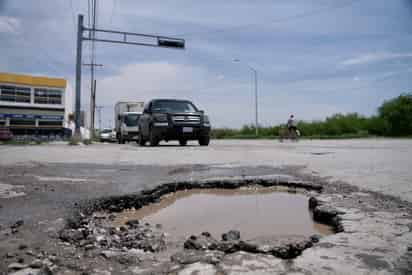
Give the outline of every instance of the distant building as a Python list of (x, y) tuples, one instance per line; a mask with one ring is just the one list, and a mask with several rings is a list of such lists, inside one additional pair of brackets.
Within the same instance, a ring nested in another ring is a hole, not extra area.
[(68, 112), (65, 99), (67, 83), (65, 79), (5, 73), (0, 73), (0, 127), (3, 126), (10, 128), (14, 135), (44, 135), (59, 134), (63, 133), (63, 128), (68, 118)]

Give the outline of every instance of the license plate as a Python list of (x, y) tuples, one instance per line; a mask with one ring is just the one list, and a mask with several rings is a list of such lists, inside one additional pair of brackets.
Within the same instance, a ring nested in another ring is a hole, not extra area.
[(191, 127), (183, 127), (182, 129), (183, 133), (192, 133), (193, 132), (193, 128)]

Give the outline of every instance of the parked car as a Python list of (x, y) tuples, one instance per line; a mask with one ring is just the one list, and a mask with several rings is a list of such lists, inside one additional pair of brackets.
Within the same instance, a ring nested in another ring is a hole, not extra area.
[(143, 147), (148, 140), (151, 146), (156, 146), (159, 142), (163, 140), (167, 142), (171, 140), (178, 140), (181, 146), (186, 145), (188, 140), (197, 140), (201, 146), (207, 146), (210, 141), (210, 132), (211, 126), (208, 116), (204, 112), (200, 110), (191, 102), (187, 100), (165, 99), (155, 99), (150, 101), (145, 105), (142, 116), (140, 118), (138, 123), (139, 127), (139, 144)]
[(100, 137), (99, 137), (101, 142), (114, 142), (116, 139), (116, 133), (111, 129), (103, 129), (100, 133)]
[(0, 128), (0, 140), (3, 141), (7, 141), (12, 139), (13, 138), (13, 134), (12, 133), (8, 128)]

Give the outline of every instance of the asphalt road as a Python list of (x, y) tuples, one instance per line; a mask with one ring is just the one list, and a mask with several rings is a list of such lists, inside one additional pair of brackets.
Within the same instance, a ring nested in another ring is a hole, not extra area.
[[(114, 144), (94, 144), (90, 146), (70, 146), (63, 144), (53, 144), (34, 146), (0, 146), (0, 165), (33, 165), (41, 163), (73, 164), (130, 165), (160, 166), (164, 167), (182, 165), (206, 165), (212, 168), (223, 168), (263, 166), (277, 167), (286, 166), (304, 166), (306, 172), (356, 185), (360, 187), (400, 197), (405, 200), (412, 201), (412, 139), (360, 139), (356, 140), (306, 140), (296, 143), (288, 142), (280, 143), (275, 140), (213, 140), (209, 147), (201, 147), (194, 143), (190, 146), (181, 147), (174, 143), (162, 144), (158, 147), (140, 147), (134, 143), (122, 145)], [(199, 173), (193, 171), (194, 177)]]
[[(364, 139), (360, 140), (304, 140), (297, 143), (289, 142), (280, 143), (275, 140), (213, 140), (209, 147), (201, 147), (194, 143), (182, 148), (177, 143), (163, 144), (158, 147), (140, 147), (136, 144), (100, 144), (73, 146), (61, 143), (26, 146), (0, 146), (0, 260), (0, 273), (8, 269), (8, 265), (23, 257), (27, 263), (33, 259), (18, 248), (23, 244), (36, 251), (60, 252), (61, 244), (56, 237), (76, 204), (95, 198), (132, 193), (157, 186), (163, 182), (233, 176), (253, 176), (276, 175), (308, 179), (313, 175), (315, 180), (324, 177), (328, 183), (322, 197), (334, 207), (343, 208), (345, 213), (341, 218), (348, 232), (327, 236), (317, 247), (308, 250), (295, 261), (295, 267), (313, 274), (329, 270), (331, 274), (376, 274), (377, 270), (385, 269), (379, 274), (404, 274), (398, 270), (412, 270), (410, 252), (412, 248), (412, 205), (391, 197), (369, 192), (353, 192), (344, 184), (334, 184), (333, 181), (341, 181), (370, 190), (378, 191), (412, 202), (412, 139)], [(21, 220), (25, 223), (17, 232), (10, 234), (10, 226)], [(102, 262), (97, 261), (91, 266), (110, 265), (110, 261)], [(81, 263), (87, 267), (90, 263)], [(8, 257), (9, 253), (16, 256)]]

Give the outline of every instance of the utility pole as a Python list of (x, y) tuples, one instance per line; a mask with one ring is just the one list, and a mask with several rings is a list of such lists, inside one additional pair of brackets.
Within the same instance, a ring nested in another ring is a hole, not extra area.
[(80, 137), (81, 111), (81, 99), (80, 101), (81, 93), (81, 67), (82, 51), (83, 29), (83, 16), (79, 14), (78, 19), (77, 37), (76, 58), (76, 81), (75, 85), (76, 91), (75, 96), (76, 94), (75, 105), (75, 135)]
[[(90, 66), (91, 68), (91, 82), (90, 86), (91, 90), (90, 105), (90, 124), (91, 138), (93, 138), (94, 132), (95, 111), (96, 95), (96, 79), (94, 79), (94, 67), (103, 67), (103, 64), (89, 63), (85, 64), (82, 65), (84, 66)], [(93, 51), (92, 54), (93, 56)]]
[(95, 104), (96, 86), (96, 81), (97, 80), (93, 79), (91, 90), (90, 109), (90, 136), (92, 140), (94, 136), (95, 112)]
[[(95, 112), (95, 100), (96, 86), (96, 82), (94, 78), (95, 58), (95, 41), (93, 40), (90, 42), (92, 43), (91, 48), (91, 62), (90, 66), (91, 72), (91, 84), (90, 82), (91, 87), (90, 110), (90, 131), (91, 139), (93, 139), (94, 135)], [(94, 40), (95, 37), (96, 19), (96, 7), (97, 1), (93, 0), (92, 13), (92, 29), (91, 36)]]
[(99, 131), (103, 130), (102, 129), (102, 120), (101, 111), (103, 107), (104, 106), (96, 106), (96, 109), (98, 113), (99, 119)]
[[(179, 49), (185, 49), (185, 40), (183, 39), (164, 36), (147, 34), (127, 32), (94, 28), (86, 27), (83, 26), (83, 15), (78, 15), (77, 51), (76, 52), (76, 102), (75, 106), (76, 116), (76, 133), (80, 135), (80, 123), (81, 87), (82, 41), (97, 41), (101, 42), (123, 44), (141, 46), (155, 47)], [(94, 33), (107, 34), (111, 36), (106, 38), (102, 37), (96, 38)], [(83, 35), (84, 31), (88, 34), (84, 37)], [(95, 85), (93, 80), (93, 87)], [(129, 39), (130, 36), (133, 40)], [(141, 41), (138, 40), (140, 37)], [(94, 105), (93, 110), (94, 112)]]

